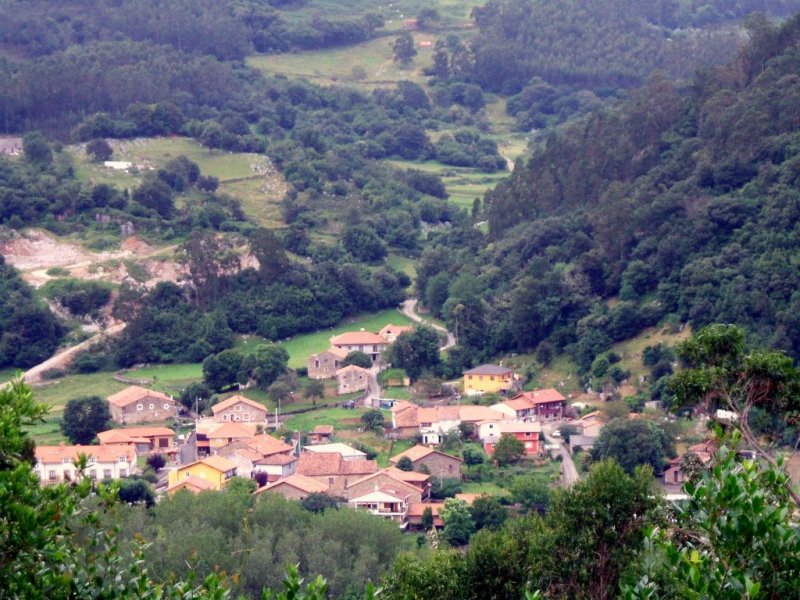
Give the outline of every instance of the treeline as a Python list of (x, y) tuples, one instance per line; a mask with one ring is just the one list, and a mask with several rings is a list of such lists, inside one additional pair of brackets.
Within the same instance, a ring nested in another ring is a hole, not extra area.
[[(339, 258), (332, 256), (307, 266), (288, 259), (280, 239), (269, 230), (259, 229), (250, 234), (250, 253), (258, 260), (259, 268), (240, 269), (240, 260), (230, 243), (208, 231), (196, 230), (182, 249), (182, 260), (188, 272), (186, 287), (163, 281), (149, 291), (127, 284), (123, 285), (112, 313), (129, 324), (120, 338), (114, 342), (113, 348), (94, 350), (108, 356), (121, 366), (152, 362), (196, 362), (235, 345), (235, 334), (257, 334), (275, 341), (300, 333), (333, 326), (345, 317), (362, 312), (394, 307), (405, 297), (405, 289), (410, 283), (408, 276), (385, 267), (370, 268), (358, 263), (344, 248), (339, 248)], [(95, 360), (96, 369), (107, 366)]]
[(677, 88), (663, 77), (655, 76), (616, 108), (598, 113), (552, 137), (484, 199), (489, 236), (467, 227), (450, 232), (424, 252), (418, 268), (417, 289), (436, 315), (445, 317), (458, 336), (463, 361), (480, 360), (501, 352), (534, 350), (541, 345), (570, 352), (583, 372), (614, 342), (626, 339), (657, 323), (690, 323), (694, 329), (715, 321), (744, 325), (754, 342), (784, 349), (796, 358), (800, 355), (798, 276), (792, 267), (800, 255), (796, 232), (800, 224), (798, 178), (800, 59), (796, 43), (800, 36), (800, 19), (794, 18), (777, 28), (760, 19), (750, 22), (751, 42), (730, 65), (701, 72), (688, 89)]
[(16, 270), (0, 256), (0, 368), (12, 367), (24, 369), (31, 367), (50, 357), (56, 349), (66, 330), (49, 310), (38, 301), (33, 291), (19, 276)]
[(92, 42), (124, 39), (169, 45), (182, 52), (212, 55), (221, 60), (242, 59), (254, 49), (260, 52), (300, 49), (315, 49), (359, 42), (369, 39), (383, 26), (383, 18), (372, 13), (350, 19), (329, 19), (318, 17), (288, 24), (278, 9), (263, 1), (215, 2), (211, 0), (179, 0), (165, 4), (156, 0), (134, 0), (87, 2), (83, 0), (60, 2), (37, 0), (30, 2), (11, 0), (0, 5), (0, 45), (36, 56), (42, 56)]

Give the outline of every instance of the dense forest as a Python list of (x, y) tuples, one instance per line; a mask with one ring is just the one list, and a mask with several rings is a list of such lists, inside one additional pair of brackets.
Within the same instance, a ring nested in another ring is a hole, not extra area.
[(632, 337), (643, 328), (660, 322), (689, 323), (696, 328), (712, 322), (732, 322), (745, 326), (754, 340), (799, 356), (797, 274), (798, 179), (798, 49), (800, 20), (796, 17), (777, 27), (760, 18), (750, 21), (751, 43), (727, 66), (701, 71), (688, 87), (678, 87), (661, 75), (650, 76), (646, 84), (612, 109), (599, 112), (547, 139), (510, 178), (488, 194), (485, 201), (488, 236), (468, 228), (451, 232), (423, 252), (416, 285), (430, 307), (450, 321), (468, 355), (481, 359), (505, 351), (532, 351), (542, 344), (569, 351), (584, 372), (612, 342)]

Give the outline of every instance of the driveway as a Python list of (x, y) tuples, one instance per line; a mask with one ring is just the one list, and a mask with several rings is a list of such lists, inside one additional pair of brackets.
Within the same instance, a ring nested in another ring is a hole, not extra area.
[(542, 425), (542, 431), (545, 437), (545, 444), (557, 444), (559, 448), (558, 454), (561, 458), (561, 481), (563, 487), (569, 487), (580, 479), (579, 475), (571, 455), (568, 450), (563, 440), (559, 437), (553, 437), (552, 434), (557, 429), (561, 422), (550, 422)]
[(446, 343), (439, 348), (440, 352), (455, 346), (456, 342), (455, 336), (445, 328), (437, 324), (430, 322), (417, 314), (416, 309), (418, 302), (417, 298), (412, 298), (404, 301), (401, 305), (400, 311), (410, 319), (418, 323), (423, 324), (432, 328), (439, 332), (446, 334), (447, 338)]

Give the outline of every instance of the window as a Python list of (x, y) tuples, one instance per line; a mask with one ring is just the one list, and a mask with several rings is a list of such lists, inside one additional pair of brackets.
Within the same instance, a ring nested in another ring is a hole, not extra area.
[(103, 475), (104, 479), (110, 479), (112, 475), (112, 473), (111, 469), (104, 469), (103, 471)]
[(139, 411), (143, 410), (143, 404), (139, 403), (136, 407), (136, 410)]
[(94, 456), (90, 456), (89, 458), (88, 456), (88, 464), (94, 464), (96, 463), (96, 459)]
[(166, 403), (163, 406), (164, 410), (166, 411), (170, 410), (170, 404)]
[(453, 465), (451, 464), (449, 464), (448, 467), (448, 473), (452, 473), (453, 469)]
[(237, 411), (241, 411), (242, 410), (242, 406), (239, 404), (238, 403), (235, 407), (236, 412)]
[(94, 480), (98, 479), (97, 478), (97, 471), (93, 469), (94, 470), (90, 470), (89, 474), (91, 479)]
[(50, 481), (55, 481), (57, 477), (57, 474), (55, 470), (50, 470), (48, 476)]
[(150, 403), (149, 407), (149, 411), (150, 409), (151, 411), (155, 409), (155, 405), (154, 403)]
[(62, 463), (64, 464), (68, 464), (71, 462), (69, 457), (63, 457), (62, 459)]
[(127, 470), (125, 469), (121, 469), (120, 472), (120, 477), (127, 477)]
[(328, 483), (329, 485), (333, 485), (334, 481), (334, 477), (329, 477), (328, 479)]
[(123, 456), (120, 456), (118, 460), (120, 463), (124, 463), (127, 462), (127, 457)]
[(243, 416), (242, 415), (244, 421), (249, 421), (251, 415), (248, 413), (244, 413)]
[(160, 448), (164, 448), (168, 447), (170, 441), (166, 438), (160, 438), (158, 441), (158, 445)]
[(320, 363), (319, 359), (316, 359), (315, 362), (315, 368), (318, 369), (320, 368)]

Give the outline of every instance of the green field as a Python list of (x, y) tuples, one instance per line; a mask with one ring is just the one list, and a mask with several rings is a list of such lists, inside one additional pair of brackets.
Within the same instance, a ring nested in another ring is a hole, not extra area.
[(416, 263), (415, 259), (394, 254), (390, 254), (387, 258), (387, 263), (390, 267), (407, 275), (413, 280), (416, 276)]
[(407, 325), (413, 323), (398, 310), (390, 309), (379, 312), (366, 314), (349, 319), (345, 322), (331, 329), (309, 334), (296, 336), (286, 341), (280, 343), (290, 354), (289, 367), (294, 369), (305, 366), (307, 358), (311, 355), (322, 351), (330, 347), (330, 337), (349, 331), (357, 331), (361, 329), (368, 331), (376, 332), (389, 323), (397, 325)]
[(130, 162), (141, 167), (139, 171), (134, 173), (113, 170), (100, 164), (91, 162), (80, 145), (67, 148), (74, 158), (78, 178), (90, 182), (111, 184), (121, 188), (131, 188), (137, 186), (147, 170), (162, 166), (172, 158), (184, 156), (197, 163), (203, 174), (217, 177), (221, 184), (219, 190), (240, 199), (244, 211), (260, 224), (268, 226), (282, 225), (279, 204), (287, 189), (286, 182), (276, 171), (269, 160), (263, 155), (252, 153), (238, 153), (206, 148), (192, 138), (175, 137), (140, 138), (131, 140), (111, 140), (115, 151), (111, 160)]

